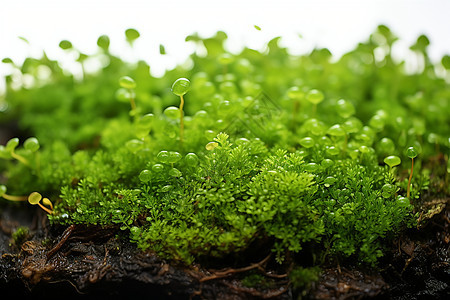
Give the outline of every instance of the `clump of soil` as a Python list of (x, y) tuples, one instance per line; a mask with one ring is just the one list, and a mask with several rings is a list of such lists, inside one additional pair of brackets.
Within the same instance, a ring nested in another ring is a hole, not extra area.
[[(160, 299), (399, 299), (446, 299), (450, 292), (450, 237), (449, 230), (450, 210), (446, 208), (429, 220), (425, 227), (408, 231), (396, 240), (381, 262), (378, 270), (369, 270), (350, 263), (324, 268), (319, 279), (308, 292), (295, 290), (290, 283), (286, 274), (278, 274), (269, 261), (273, 259), (270, 255), (257, 262), (252, 262), (240, 267), (233, 266), (215, 270), (200, 265), (186, 266), (165, 260), (150, 252), (142, 252), (124, 238), (120, 238), (120, 231), (113, 227), (87, 227), (80, 225), (72, 225), (66, 228), (48, 225), (44, 215), (33, 210), (24, 211), (9, 209), (2, 210), (0, 228), (0, 289), (3, 295), (57, 297), (71, 295), (116, 295), (123, 296), (137, 293)], [(32, 233), (22, 245), (11, 243), (11, 234), (19, 225), (31, 227)], [(256, 274), (265, 279), (253, 287), (243, 282), (248, 274)]]

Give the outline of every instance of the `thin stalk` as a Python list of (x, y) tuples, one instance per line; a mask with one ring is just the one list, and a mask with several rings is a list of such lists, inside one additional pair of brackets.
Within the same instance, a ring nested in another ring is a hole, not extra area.
[(48, 214), (52, 214), (53, 212), (53, 211), (47, 208), (43, 205), (41, 203), (37, 203), (40, 207), (42, 209), (48, 213)]
[(180, 142), (183, 143), (184, 127), (183, 114), (184, 100), (183, 95), (180, 95), (180, 108), (179, 106), (180, 114)]
[(292, 129), (295, 130), (296, 128), (297, 118), (298, 110), (299, 112), (300, 103), (297, 99), (295, 102), (294, 100), (293, 114), (292, 121), (293, 119), (292, 124)]
[(407, 191), (407, 197), (409, 200), (410, 196), (410, 187), (413, 173), (414, 159), (414, 158), (411, 159), (412, 163), (411, 170), (408, 182)]
[[(136, 110), (136, 105), (134, 97), (132, 96), (130, 96), (130, 102), (131, 108), (133, 112)], [(128, 91), (130, 92), (130, 95), (133, 95), (133, 91), (132, 90)]]
[(15, 196), (13, 195), (3, 194), (2, 197), (7, 200), (12, 201), (18, 201), (16, 202), (22, 201), (26, 201), (28, 197), (26, 196)]
[(28, 160), (22, 156), (18, 154), (14, 153), (16, 152), (11, 152), (11, 156), (17, 160), (21, 162), (26, 165), (26, 166), (31, 167), (31, 166)]

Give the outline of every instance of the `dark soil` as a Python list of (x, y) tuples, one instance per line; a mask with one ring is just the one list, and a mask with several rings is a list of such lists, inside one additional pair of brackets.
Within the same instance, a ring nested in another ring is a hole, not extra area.
[[(48, 225), (44, 214), (34, 210), (23, 211), (12, 208), (2, 209), (0, 220), (0, 289), (3, 295), (59, 298), (63, 296), (124, 296), (133, 295), (152, 296), (152, 299), (399, 299), (447, 299), (450, 294), (449, 222), (450, 210), (446, 208), (427, 222), (425, 227), (408, 231), (392, 243), (392, 248), (380, 263), (380, 269), (368, 270), (348, 263), (323, 269), (319, 280), (307, 291), (294, 290), (286, 275), (278, 273), (271, 265), (273, 258), (269, 256), (257, 261), (252, 261), (244, 265), (215, 270), (197, 265), (188, 267), (167, 261), (151, 253), (138, 250), (124, 238), (120, 238), (120, 232), (115, 228), (87, 227), (76, 224), (65, 228)], [(19, 226), (28, 226), (32, 233), (22, 245), (12, 244), (11, 233)], [(256, 273), (263, 276), (264, 282), (253, 287), (243, 284), (242, 280), (245, 276)]]

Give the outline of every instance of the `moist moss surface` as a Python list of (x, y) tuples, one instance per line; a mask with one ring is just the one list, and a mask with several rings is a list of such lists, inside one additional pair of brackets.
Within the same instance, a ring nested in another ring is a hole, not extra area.
[[(98, 53), (87, 56), (68, 41), (60, 42), (61, 49), (74, 57), (84, 72), (75, 76), (45, 55), (39, 58), (27, 58), (20, 66), (6, 57), (2, 62), (10, 66), (11, 74), (6, 76), (6, 93), (0, 96), (2, 139), (0, 151), (0, 208), (6, 211), (37, 209), (52, 228), (67, 228), (56, 240), (36, 243), (32, 230), (12, 225), (10, 251), (32, 256), (41, 250), (50, 259), (75, 252), (90, 255), (88, 247), (78, 251), (66, 249), (70, 236), (100, 241), (88, 228), (101, 228), (106, 234), (102, 242), (114, 240), (132, 244), (137, 249), (182, 270), (191, 270), (189, 280), (203, 282), (233, 277), (240, 282), (233, 291), (261, 298), (265, 290), (271, 296), (307, 295), (318, 281), (337, 270), (360, 268), (377, 272), (406, 233), (426, 227), (435, 216), (443, 216), (449, 197), (449, 148), (450, 74), (449, 55), (435, 64), (427, 55), (428, 38), (421, 35), (411, 47), (411, 54), (420, 64), (414, 71), (407, 71), (404, 61), (395, 60), (390, 53), (397, 38), (386, 26), (379, 26), (368, 39), (340, 58), (336, 58), (326, 49), (316, 49), (305, 55), (291, 55), (274, 37), (262, 51), (246, 48), (238, 53), (229, 53), (224, 46), (227, 37), (224, 31), (206, 39), (193, 34), (185, 40), (207, 50), (207, 55), (192, 54), (189, 59), (191, 67), (179, 65), (159, 77), (151, 76), (151, 64), (126, 62), (109, 51), (109, 37), (103, 36), (98, 39)], [(90, 59), (103, 62), (96, 72), (86, 72), (84, 66)], [(32, 284), (47, 280), (45, 276), (36, 277), (24, 269), (23, 277)], [(139, 32), (129, 29), (125, 36), (131, 47)], [(373, 297), (386, 287), (376, 278), (372, 282), (377, 288)], [(199, 286), (189, 283), (189, 293), (201, 295)], [(97, 269), (97, 277), (109, 271)]]

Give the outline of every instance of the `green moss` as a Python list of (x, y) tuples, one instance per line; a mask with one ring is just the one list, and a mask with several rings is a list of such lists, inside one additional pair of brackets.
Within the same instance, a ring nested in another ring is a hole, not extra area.
[[(273, 38), (265, 53), (247, 48), (233, 55), (224, 48), (226, 36), (222, 31), (205, 40), (193, 34), (186, 41), (204, 45), (208, 56), (192, 55), (193, 69), (178, 65), (161, 77), (153, 77), (147, 63), (130, 64), (108, 52), (109, 39), (99, 38), (99, 53), (92, 55), (110, 61), (93, 73), (85, 73), (82, 80), (76, 79), (48, 57), (29, 58), (6, 78), (6, 98), (8, 109), (2, 113), (1, 125), (16, 119), (22, 134), (34, 137), (15, 139), (0, 148), (0, 168), (2, 183), (11, 195), (28, 195), (36, 190), (56, 204), (50, 222), (62, 224), (117, 225), (140, 249), (153, 251), (164, 257), (190, 263), (211, 258), (236, 257), (250, 252), (253, 245), (264, 245), (263, 251), (273, 255), (280, 264), (294, 262), (300, 266), (289, 275), (297, 287), (304, 288), (317, 276), (317, 266), (335, 260), (355, 259), (358, 263), (376, 265), (390, 239), (407, 227), (415, 226), (422, 199), (431, 186), (442, 186), (436, 193), (448, 196), (447, 173), (432, 177), (432, 159), (439, 156), (448, 161), (449, 83), (439, 76), (440, 67), (424, 60), (425, 70), (409, 73), (386, 52), (386, 57), (374, 56), (376, 49), (390, 49), (396, 39), (386, 27), (379, 27), (374, 34), (378, 37), (362, 43), (339, 59), (332, 59), (327, 49), (316, 49), (305, 55), (292, 55)], [(414, 176), (408, 184), (407, 174), (410, 167), (408, 147), (413, 147), (420, 153), (414, 161)], [(317, 257), (311, 269), (302, 268), (295, 254)], [(30, 87), (16, 85), (25, 76), (35, 78), (36, 84)], [(131, 46), (139, 36), (136, 30), (128, 30), (125, 37)], [(51, 71), (44, 81), (37, 73), (44, 67)], [(187, 97), (182, 107), (177, 108), (180, 100), (171, 93), (171, 87), (175, 94)], [(426, 48), (421, 41), (414, 49), (422, 53)], [(256, 275), (243, 282), (254, 283), (261, 279)], [(81, 53), (78, 62), (82, 67), (87, 56)], [(404, 200), (410, 185), (411, 203)], [(62, 46), (67, 49), (70, 42), (65, 41)]]
[(19, 248), (21, 247), (21, 246), (30, 236), (29, 228), (24, 226), (19, 226), (21, 227), (16, 228), (12, 234), (11, 236), (12, 240), (12, 244)]

